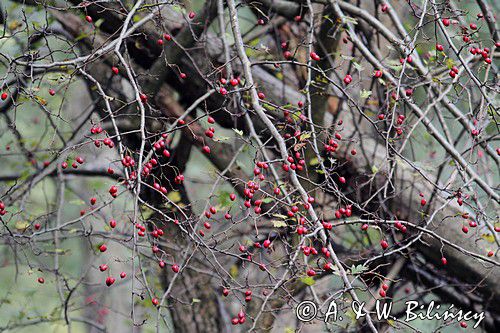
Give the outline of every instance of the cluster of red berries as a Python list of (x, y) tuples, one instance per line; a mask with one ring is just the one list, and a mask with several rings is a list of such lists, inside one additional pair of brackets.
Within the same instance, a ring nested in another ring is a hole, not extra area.
[[(99, 148), (101, 144), (101, 142), (106, 146), (107, 146), (110, 148), (114, 148), (115, 145), (111, 138), (107, 137), (101, 140), (94, 140), (94, 145)], [(91, 134), (95, 135), (103, 132), (103, 130), (101, 126), (95, 126), (90, 129)]]
[(342, 207), (335, 211), (335, 217), (338, 219), (340, 219), (342, 216), (349, 217), (352, 215), (352, 205), (348, 205), (345, 207), (346, 208)]
[(482, 57), (487, 64), (491, 64), (492, 60), (490, 57), (489, 52), (490, 54), (490, 49), (486, 47), (481, 50), (482, 49), (478, 47), (476, 48), (472, 47), (468, 49), (472, 55), (475, 55), (482, 56)]
[[(296, 151), (298, 152), (295, 152), (295, 159), (292, 155), (287, 157), (287, 162), (283, 163), (282, 165), (282, 169), (287, 172), (291, 169), (292, 170), (302, 171), (304, 167), (306, 162), (305, 161), (301, 156), (300, 152)], [(296, 159), (298, 160), (296, 161), (294, 160)]]
[(164, 35), (163, 33), (162, 39), (158, 39), (157, 42), (157, 43), (159, 46), (163, 46), (164, 45), (164, 41), (162, 40), (170, 41), (172, 38), (170, 34), (165, 33)]
[(289, 44), (286, 42), (282, 42), (281, 44), (281, 48), (283, 51), (283, 57), (288, 60), (292, 59), (293, 58), (293, 54), (292, 53), (288, 48), (289, 48)]
[(6, 209), (6, 207), (3, 201), (0, 201), (0, 216), (3, 216), (8, 212), (4, 209)]
[(232, 318), (231, 321), (232, 325), (244, 324), (246, 320), (246, 317), (244, 312), (242, 311), (244, 310), (240, 310), (237, 315), (237, 316)]
[(408, 228), (399, 221), (396, 221), (394, 225), (395, 225), (395, 227), (403, 233), (406, 233), (407, 229)]
[[(79, 164), (83, 164), (85, 162), (83, 158), (84, 157), (78, 156), (74, 159), (76, 160), (71, 164), (72, 168), (77, 169)], [(64, 161), (61, 164), (62, 169), (66, 169), (68, 166), (68, 162)]]
[(146, 177), (148, 176), (154, 167), (158, 165), (158, 161), (154, 158), (152, 158), (144, 164), (142, 171), (142, 175)]
[(386, 292), (389, 288), (390, 287), (386, 284), (384, 282), (381, 286), (380, 291), (379, 289), (379, 294), (380, 296), (385, 298), (386, 296)]
[(241, 81), (240, 77), (234, 77), (229, 80), (229, 81), (225, 78), (221, 78), (219, 81), (221, 85), (221, 86), (219, 89), (219, 93), (223, 95), (226, 95), (228, 92), (227, 88), (223, 86), (229, 85), (228, 84), (233, 87), (238, 87), (236, 86), (241, 85)]

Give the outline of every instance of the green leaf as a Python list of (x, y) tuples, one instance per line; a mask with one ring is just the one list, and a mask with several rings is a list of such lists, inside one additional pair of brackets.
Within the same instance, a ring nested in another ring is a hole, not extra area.
[(168, 192), (167, 198), (171, 201), (175, 203), (177, 203), (181, 201), (181, 196), (179, 192), (180, 191), (173, 191), (169, 193)]
[(486, 241), (490, 243), (494, 243), (495, 241), (495, 237), (491, 234), (482, 234), (481, 237), (482, 238), (486, 240)]
[(217, 137), (213, 139), (213, 140), (217, 142), (222, 142), (227, 141), (231, 138), (224, 136), (219, 136), (221, 137)]
[(349, 22), (356, 25), (357, 24), (357, 20), (353, 18), (348, 16), (344, 16), (344, 20), (347, 22)]
[(147, 220), (148, 219), (152, 216), (154, 211), (147, 206), (146, 205), (142, 205), (141, 207), (141, 211), (144, 218), (145, 219)]
[(77, 41), (78, 41), (88, 37), (88, 34), (85, 33), (83, 32), (74, 39)]
[(300, 278), (300, 281), (309, 286), (311, 286), (315, 284), (315, 281), (313, 277), (308, 276)]
[(99, 19), (95, 22), (95, 26), (99, 28), (102, 24), (104, 21), (105, 20), (101, 18)]
[(362, 89), (360, 93), (360, 98), (365, 99), (371, 96), (372, 95), (372, 91), (367, 91), (369, 90)]
[(360, 72), (362, 72), (364, 69), (364, 67), (360, 64), (355, 61), (352, 61), (353, 66)]
[(350, 269), (350, 274), (355, 275), (361, 274), (361, 273), (365, 272), (368, 268), (362, 265), (352, 265)]
[(25, 230), (29, 225), (29, 223), (25, 221), (17, 221), (15, 224), (16, 229), (21, 230)]
[(448, 69), (451, 69), (455, 64), (453, 60), (454, 59), (448, 58), (446, 60), (446, 67), (447, 65)]
[(219, 205), (221, 208), (226, 207), (228, 207), (232, 205), (232, 202), (229, 197), (230, 193), (226, 191), (219, 191), (217, 194), (218, 199), (219, 197)]
[(273, 226), (276, 228), (284, 227), (288, 227), (287, 226), (286, 222), (279, 220), (273, 220), (272, 223), (273, 221)]
[(234, 265), (230, 268), (229, 272), (232, 278), (236, 278), (238, 275), (239, 270), (237, 265)]
[(301, 134), (300, 137), (300, 141), (303, 141), (310, 138), (311, 137), (311, 133), (309, 132), (305, 132)]
[(242, 130), (240, 130), (233, 128), (233, 131), (240, 136), (243, 137), (243, 133), (244, 134)]

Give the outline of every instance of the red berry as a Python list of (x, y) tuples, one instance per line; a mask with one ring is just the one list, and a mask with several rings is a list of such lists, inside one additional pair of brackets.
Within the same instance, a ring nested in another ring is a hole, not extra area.
[(308, 276), (312, 277), (316, 275), (316, 272), (312, 269), (308, 269), (306, 273)]
[(178, 273), (180, 270), (180, 269), (179, 265), (175, 264), (171, 266), (171, 268), (174, 273)]
[(344, 78), (343, 80), (346, 85), (350, 84), (352, 81), (352, 76), (349, 74), (347, 74)]
[(323, 269), (327, 271), (331, 271), (333, 270), (333, 266), (332, 264), (328, 262), (329, 263), (326, 263), (323, 267)]
[(310, 55), (311, 59), (316, 60), (314, 61), (319, 61), (320, 59), (319, 55), (317, 53), (313, 52), (311, 52)]

